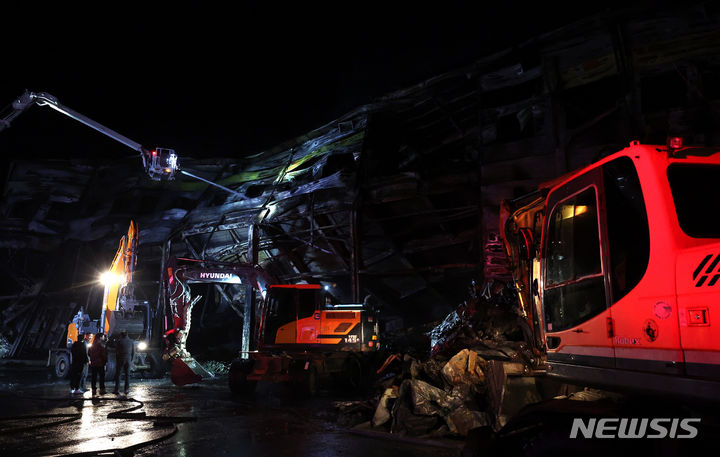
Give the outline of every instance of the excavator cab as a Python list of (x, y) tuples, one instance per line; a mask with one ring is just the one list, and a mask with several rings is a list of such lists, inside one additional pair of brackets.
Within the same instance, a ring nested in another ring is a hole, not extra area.
[(717, 387), (709, 382), (720, 380), (720, 329), (710, 319), (720, 308), (715, 308), (720, 302), (720, 213), (713, 197), (720, 174), (720, 151), (695, 148), (675, 149), (634, 143), (629, 147), (554, 183), (547, 193), (539, 254), (539, 267), (533, 275), (539, 286), (536, 298), (541, 304), (542, 329), (546, 343), (548, 374), (566, 379), (604, 385), (720, 397)]
[(312, 327), (304, 326), (298, 335), (298, 321), (313, 317), (318, 308), (319, 296), (321, 292), (321, 285), (311, 287), (290, 287), (270, 286), (266, 302), (267, 313), (264, 336), (264, 345), (296, 344), (301, 341), (315, 342), (316, 338)]
[(283, 347), (290, 345), (306, 345), (325, 348), (337, 348), (341, 350), (376, 350), (379, 344), (378, 337), (376, 311), (361, 304), (342, 304), (319, 284), (295, 284), (293, 285), (270, 285), (266, 296), (261, 341), (261, 345), (266, 348)]
[(229, 370), (229, 386), (234, 393), (247, 393), (253, 391), (256, 381), (297, 383), (310, 397), (316, 393), (321, 380), (333, 379), (352, 389), (359, 387), (364, 372), (367, 359), (379, 348), (377, 311), (373, 306), (363, 303), (341, 303), (320, 284), (270, 284), (265, 291), (265, 297), (261, 305), (256, 333), (257, 349), (234, 361)]

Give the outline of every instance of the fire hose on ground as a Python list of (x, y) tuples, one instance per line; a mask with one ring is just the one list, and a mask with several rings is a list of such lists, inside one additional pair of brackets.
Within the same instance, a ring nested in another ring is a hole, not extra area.
[[(76, 405), (80, 402), (80, 408), (85, 407), (84, 403), (89, 400), (95, 405), (102, 401), (104, 405), (107, 401), (122, 402), (133, 402), (138, 404), (131, 407), (109, 413), (106, 419), (121, 419), (141, 421), (152, 421), (155, 427), (172, 426), (172, 430), (164, 435), (122, 448), (114, 448), (67, 454), (63, 456), (82, 457), (88, 457), (104, 455), (132, 455), (139, 449), (161, 442), (173, 436), (178, 432), (177, 423), (186, 422), (194, 422), (198, 418), (194, 416), (150, 416), (143, 412), (134, 412), (144, 407), (143, 401), (132, 398), (109, 398), (100, 399), (94, 398), (87, 398), (71, 399), (70, 403)], [(59, 420), (52, 422), (43, 422), (30, 425), (0, 430), (0, 436), (21, 433), (41, 428), (67, 424), (82, 418), (82, 413), (60, 413), (58, 414), (42, 414), (2, 417), (0, 422), (19, 421), (58, 418)], [(50, 398), (17, 396), (25, 400), (33, 400), (67, 402), (68, 398)]]

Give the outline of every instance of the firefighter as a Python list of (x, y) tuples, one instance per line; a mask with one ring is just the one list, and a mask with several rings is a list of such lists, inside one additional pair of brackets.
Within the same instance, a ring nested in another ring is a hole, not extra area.
[(104, 335), (98, 333), (95, 336), (94, 343), (90, 348), (88, 352), (90, 360), (92, 395), (96, 396), (96, 381), (99, 376), (100, 391), (100, 395), (105, 395), (105, 368), (107, 361), (107, 350), (104, 343)]
[(134, 357), (134, 346), (133, 341), (129, 339), (125, 330), (120, 332), (120, 337), (117, 341), (116, 346), (116, 361), (115, 384), (114, 394), (119, 394), (120, 371), (124, 371), (124, 393), (127, 394), (129, 390), (129, 374), (130, 364)]
[(76, 342), (72, 344), (71, 351), (70, 382), (71, 386), (71, 394), (82, 393), (86, 392), (80, 386), (80, 382), (83, 372), (88, 361), (87, 346), (86, 348), (84, 334), (79, 334)]

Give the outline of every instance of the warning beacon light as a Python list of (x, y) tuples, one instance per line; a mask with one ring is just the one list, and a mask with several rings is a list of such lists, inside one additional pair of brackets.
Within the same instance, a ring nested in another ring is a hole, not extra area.
[(151, 179), (158, 181), (163, 180), (173, 180), (179, 168), (178, 157), (173, 149), (165, 148), (156, 148), (146, 154), (149, 156), (145, 159), (146, 170)]
[(683, 147), (683, 137), (675, 136), (671, 137), (668, 137), (668, 148), (675, 150), (684, 148)]

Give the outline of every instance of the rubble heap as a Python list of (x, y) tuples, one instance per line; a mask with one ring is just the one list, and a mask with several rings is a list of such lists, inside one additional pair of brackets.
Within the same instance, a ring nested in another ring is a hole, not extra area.
[(217, 376), (224, 375), (228, 375), (230, 367), (230, 363), (221, 361), (211, 360), (200, 362), (205, 370)]
[[(426, 354), (395, 353), (390, 355), (377, 372), (381, 377), (377, 382), (375, 396), (367, 402), (345, 402), (339, 406), (341, 422), (347, 425), (368, 417), (370, 427), (400, 435), (434, 437), (453, 436), (466, 436), (470, 430), (479, 427), (490, 427), (497, 430), (505, 423), (509, 414), (530, 402), (539, 400), (531, 374), (535, 359), (525, 341), (521, 316), (515, 291), (511, 286), (496, 282), (484, 288), (482, 294), (473, 282), (468, 299), (427, 334), (431, 343)], [(509, 375), (520, 380), (521, 397), (505, 395), (510, 381)], [(346, 419), (350, 413), (354, 414), (352, 422)], [(368, 407), (374, 404), (374, 411)]]

